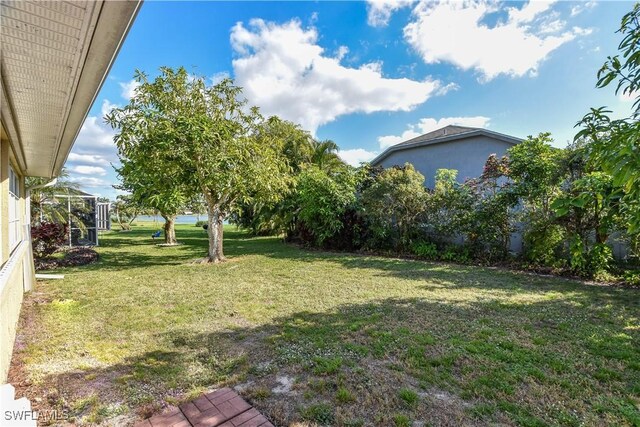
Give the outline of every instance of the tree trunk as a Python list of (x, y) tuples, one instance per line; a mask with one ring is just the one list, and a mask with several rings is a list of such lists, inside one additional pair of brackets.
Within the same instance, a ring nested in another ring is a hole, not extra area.
[(209, 241), (208, 256), (204, 261), (215, 263), (226, 261), (223, 251), (223, 227), (224, 215), (217, 203), (208, 203), (207, 209), (208, 213), (208, 235)]
[(164, 230), (165, 244), (170, 244), (172, 245), (177, 243), (175, 232), (175, 221), (176, 215), (171, 216), (167, 216), (163, 215), (164, 220), (165, 218), (165, 223), (163, 228)]

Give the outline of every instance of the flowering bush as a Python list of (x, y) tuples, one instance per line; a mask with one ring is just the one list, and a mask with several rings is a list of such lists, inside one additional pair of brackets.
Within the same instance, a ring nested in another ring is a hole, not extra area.
[(37, 225), (32, 226), (31, 230), (33, 251), (36, 258), (44, 258), (49, 256), (52, 254), (66, 242), (67, 236), (67, 224), (62, 224), (45, 222)]

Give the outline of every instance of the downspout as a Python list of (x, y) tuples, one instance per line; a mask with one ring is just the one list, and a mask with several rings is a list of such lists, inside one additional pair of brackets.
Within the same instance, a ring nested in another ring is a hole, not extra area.
[(57, 178), (56, 178), (44, 184), (32, 186), (33, 187), (26, 188), (25, 201), (25, 211), (26, 224), (23, 225), (23, 232), (25, 237), (28, 241), (29, 247), (27, 251), (27, 258), (24, 270), (24, 292), (31, 291), (36, 280), (32, 246), (31, 231), (31, 191), (37, 189), (53, 186), (57, 183)]

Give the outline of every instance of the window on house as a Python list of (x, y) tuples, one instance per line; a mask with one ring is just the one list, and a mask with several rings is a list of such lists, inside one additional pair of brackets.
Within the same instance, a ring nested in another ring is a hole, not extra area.
[(21, 232), (21, 218), (22, 216), (20, 210), (20, 190), (19, 179), (11, 167), (9, 169), (9, 238), (10, 250), (14, 249), (22, 239)]

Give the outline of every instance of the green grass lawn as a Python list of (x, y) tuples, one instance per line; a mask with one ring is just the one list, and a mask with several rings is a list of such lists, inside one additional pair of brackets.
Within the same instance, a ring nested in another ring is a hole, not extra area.
[(593, 425), (640, 425), (640, 295), (637, 290), (588, 285), (577, 282), (492, 269), (303, 250), (283, 244), (277, 238), (252, 238), (229, 227), (225, 235), (226, 263), (217, 265), (196, 264), (207, 248), (204, 230), (191, 226), (178, 226), (177, 235), (183, 246), (159, 247), (149, 236), (156, 229), (148, 225), (126, 233), (108, 233), (101, 238), (99, 263), (63, 271), (66, 279), (39, 283), (24, 305), (13, 373), (25, 379), (26, 392), (39, 407), (65, 409), (77, 423), (126, 422), (220, 385), (239, 386), (240, 393), (278, 425), (406, 426), (414, 425)]

